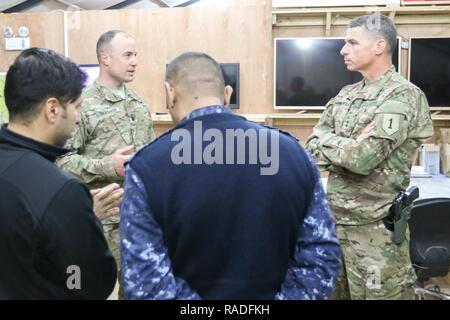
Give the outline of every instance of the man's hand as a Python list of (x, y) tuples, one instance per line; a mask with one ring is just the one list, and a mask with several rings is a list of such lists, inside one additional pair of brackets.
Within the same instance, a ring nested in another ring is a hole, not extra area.
[(129, 153), (134, 149), (134, 146), (129, 146), (119, 149), (112, 155), (114, 164), (114, 168), (116, 172), (119, 177), (124, 177), (125, 173), (124, 163), (129, 160), (132, 156), (133, 155)]
[(368, 125), (356, 139), (358, 143), (367, 138), (371, 135), (371, 132), (373, 128), (375, 128), (376, 123), (373, 121)]
[(96, 216), (101, 220), (102, 220), (112, 215), (119, 215), (119, 206), (121, 202), (123, 197), (124, 191), (117, 183), (112, 183), (105, 187), (91, 190), (91, 194), (93, 197), (94, 206), (93, 204), (93, 210)]

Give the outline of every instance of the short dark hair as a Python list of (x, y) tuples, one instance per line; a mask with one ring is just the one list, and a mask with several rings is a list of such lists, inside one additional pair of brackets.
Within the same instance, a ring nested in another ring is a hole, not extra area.
[(100, 53), (103, 51), (108, 51), (107, 48), (111, 42), (114, 37), (118, 34), (123, 34), (123, 35), (131, 37), (130, 35), (123, 31), (119, 30), (111, 30), (102, 34), (99, 38), (96, 45), (96, 51), (97, 57), (100, 63)]
[(390, 18), (386, 16), (379, 13), (375, 13), (375, 14), (360, 16), (350, 21), (347, 28), (351, 28), (363, 26), (365, 30), (377, 37), (385, 39), (388, 44), (388, 52), (392, 53), (395, 47), (396, 47), (397, 35), (396, 27)]
[(183, 85), (189, 92), (196, 93), (201, 92), (205, 93), (206, 91), (219, 97), (223, 97), (225, 84), (222, 70), (218, 62), (208, 55), (200, 52), (186, 52), (175, 58), (168, 66), (166, 72), (166, 81), (174, 85)]
[(63, 106), (67, 103), (76, 101), (81, 95), (84, 81), (86, 76), (77, 65), (67, 58), (60, 54), (48, 49), (36, 48), (31, 48), (22, 52), (15, 60), (7, 72), (4, 90), (4, 95), (11, 122), (18, 119), (27, 123), (37, 117), (41, 110), (41, 105), (47, 98), (54, 97), (59, 100)]

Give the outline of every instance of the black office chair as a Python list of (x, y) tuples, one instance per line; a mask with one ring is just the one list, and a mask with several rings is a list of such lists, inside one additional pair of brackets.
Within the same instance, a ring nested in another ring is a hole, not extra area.
[(410, 252), (411, 260), (419, 280), (415, 289), (418, 299), (426, 299), (430, 297), (439, 299), (450, 300), (450, 295), (441, 292), (437, 285), (430, 285), (424, 286), (425, 281), (433, 277), (443, 277), (447, 275), (449, 271), (450, 261), (450, 198), (430, 198), (416, 201), (413, 205), (409, 221), (410, 237)]

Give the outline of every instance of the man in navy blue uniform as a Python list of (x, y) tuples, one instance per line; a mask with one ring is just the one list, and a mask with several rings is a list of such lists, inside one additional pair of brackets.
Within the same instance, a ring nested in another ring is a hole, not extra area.
[(176, 126), (138, 152), (127, 167), (124, 200), (121, 207), (121, 224), (122, 282), (126, 298), (132, 299), (328, 299), (339, 272), (341, 252), (335, 232), (335, 226), (315, 163), (292, 136), (247, 120), (231, 112), (227, 106), (233, 89), (224, 85), (223, 75), (217, 62), (205, 53), (187, 52), (174, 59), (167, 68), (166, 80), (167, 106)]

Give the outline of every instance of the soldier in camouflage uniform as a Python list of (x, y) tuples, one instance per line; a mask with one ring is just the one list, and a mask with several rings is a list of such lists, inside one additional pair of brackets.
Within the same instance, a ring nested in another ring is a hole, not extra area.
[(372, 15), (359, 17), (351, 21), (348, 28), (344, 46), (341, 51), (348, 69), (361, 72), (364, 79), (358, 83), (344, 87), (328, 104), (320, 120), (307, 142), (307, 148), (315, 157), (320, 168), (329, 171), (327, 190), (332, 210), (337, 220), (337, 229), (344, 255), (343, 272), (336, 288), (335, 297), (343, 299), (398, 299), (413, 298), (412, 285), (416, 278), (409, 256), (408, 240), (396, 246), (391, 239), (391, 232), (386, 229), (382, 220), (386, 215), (397, 193), (409, 185), (411, 168), (417, 149), (433, 132), (428, 103), (422, 91), (406, 80), (396, 72), (391, 62), (392, 50), (395, 46), (396, 32), (394, 24), (386, 16)]
[[(123, 31), (108, 31), (101, 36), (97, 43), (97, 54), (100, 65), (100, 74), (98, 79), (84, 90), (82, 97), (83, 101), (80, 111), (81, 120), (76, 129), (73, 137), (67, 142), (66, 147), (74, 151), (58, 160), (57, 164), (63, 169), (76, 175), (85, 181), (92, 190), (103, 187), (113, 182), (123, 184), (124, 174), (124, 164), (139, 148), (155, 139), (149, 107), (142, 99), (123, 84), (133, 80), (137, 64), (137, 53), (134, 39)], [(120, 265), (119, 216), (115, 215), (102, 220), (106, 239), (119, 267)]]

